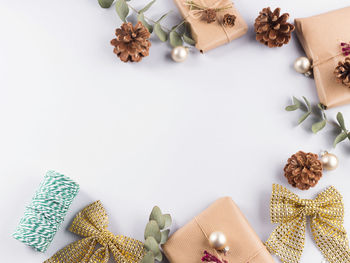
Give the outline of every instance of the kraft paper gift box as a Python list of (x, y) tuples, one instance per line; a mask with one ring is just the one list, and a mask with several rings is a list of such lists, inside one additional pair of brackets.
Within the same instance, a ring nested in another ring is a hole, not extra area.
[[(214, 6), (218, 7), (222, 7), (226, 6), (231, 5), (231, 7), (227, 9), (217, 12), (217, 17), (216, 22), (208, 23), (199, 17), (194, 17), (190, 15), (190, 7), (186, 4), (186, 0), (174, 0), (174, 1), (183, 17), (190, 25), (191, 27), (192, 38), (196, 41), (196, 48), (203, 52), (207, 51), (222, 45), (228, 43), (233, 40), (240, 37), (246, 33), (248, 29), (248, 26), (234, 6), (231, 0), (192, 0), (201, 5), (209, 8)], [(223, 27), (222, 20), (225, 14), (231, 14), (236, 16), (235, 25), (232, 27)]]
[[(218, 256), (229, 263), (274, 263), (273, 259), (242, 213), (230, 197), (225, 197), (218, 200), (187, 224), (172, 235), (163, 247), (163, 250), (170, 263), (200, 263), (205, 251)], [(231, 248), (225, 256), (223, 252), (218, 252), (210, 247), (208, 239), (209, 235), (217, 230), (224, 233), (227, 239), (227, 245)]]
[(295, 19), (296, 33), (306, 53), (307, 57), (311, 60), (314, 65), (313, 69), (314, 77), (320, 101), (324, 105), (328, 108), (345, 104), (350, 103), (350, 88), (340, 83), (337, 83), (335, 78), (334, 71), (339, 61), (344, 61), (345, 57), (342, 53), (340, 43), (343, 42), (350, 43), (350, 32), (349, 28), (350, 22), (350, 7), (346, 8), (340, 9), (323, 14), (307, 18), (303, 18)]

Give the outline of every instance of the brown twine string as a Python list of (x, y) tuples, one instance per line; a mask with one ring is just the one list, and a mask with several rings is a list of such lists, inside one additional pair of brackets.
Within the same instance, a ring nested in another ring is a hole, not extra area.
[[(190, 7), (190, 10), (188, 14), (184, 19), (186, 20), (189, 17), (191, 17), (195, 19), (199, 19), (204, 11), (208, 9), (213, 9), (217, 12), (220, 12), (230, 8), (234, 6), (233, 5), (232, 3), (229, 5), (223, 7), (219, 7), (219, 4), (226, 0), (220, 0), (211, 6), (206, 6), (206, 3), (205, 5), (204, 0), (199, 0), (201, 4), (201, 6), (194, 6), (198, 8), (199, 9), (191, 9), (194, 5), (195, 4), (193, 1), (185, 0), (183, 4)], [(228, 44), (230, 42), (230, 38), (228, 33), (224, 25), (220, 22), (218, 22), (221, 27), (223, 30), (226, 36), (227, 42)]]
[(312, 64), (311, 68), (313, 68), (317, 66), (327, 62), (343, 54), (343, 52), (341, 52), (328, 58), (320, 61), (316, 61), (316, 62)]

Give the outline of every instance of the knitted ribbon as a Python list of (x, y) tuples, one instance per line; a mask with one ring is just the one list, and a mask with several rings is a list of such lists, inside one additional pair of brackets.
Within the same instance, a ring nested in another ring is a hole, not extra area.
[(62, 223), (71, 203), (77, 194), (80, 186), (77, 184), (68, 177), (53, 171), (48, 171), (34, 196), (30, 205), (26, 207), (24, 214), (19, 223), (13, 237), (32, 247), (41, 252), (45, 252), (53, 239), (61, 223)]
[(270, 214), (271, 214), (271, 222), (280, 224), (272, 233), (266, 243), (267, 248), (272, 254), (276, 254), (284, 263), (295, 263), (300, 262), (301, 255), (304, 247), (307, 216), (310, 216), (311, 231), (317, 245), (329, 263), (346, 263), (350, 262), (350, 254), (346, 232), (343, 226), (344, 208), (341, 195), (334, 187), (330, 187), (318, 195), (315, 200), (301, 199), (296, 195), (284, 187), (279, 185), (273, 185)]
[(125, 236), (117, 235), (116, 236), (107, 230), (108, 224), (108, 216), (103, 206), (100, 201), (96, 201), (85, 208), (77, 214), (70, 228), (70, 231), (76, 234), (84, 237), (84, 238), (73, 243), (72, 243), (59, 251), (43, 263), (78, 263), (82, 262), (87, 263), (107, 263), (110, 257), (110, 251), (117, 263), (132, 263), (139, 262), (143, 257), (145, 253), (143, 243), (137, 240)]
[[(212, 9), (216, 11), (214, 12), (219, 12), (233, 7), (232, 3), (228, 5), (224, 6), (221, 6), (222, 2), (227, 1), (225, 0), (217, 0), (213, 5), (209, 6), (207, 6), (204, 2), (204, 0), (199, 0), (201, 4), (197, 4), (197, 3), (191, 0), (185, 0), (184, 3), (185, 6), (189, 6), (190, 10), (188, 14), (188, 16), (192, 17), (194, 19), (199, 19), (202, 15), (202, 13), (209, 9)], [(227, 42), (230, 42), (230, 38), (228, 33), (226, 29), (222, 23), (219, 23), (225, 34), (227, 39)]]

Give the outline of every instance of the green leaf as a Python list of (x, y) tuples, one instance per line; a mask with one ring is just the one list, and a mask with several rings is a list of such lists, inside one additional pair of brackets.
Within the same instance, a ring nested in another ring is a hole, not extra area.
[(335, 148), (337, 144), (345, 140), (348, 136), (349, 135), (345, 132), (343, 132), (337, 136), (335, 140), (333, 145), (334, 145)]
[(183, 41), (181, 37), (176, 31), (172, 30), (170, 33), (169, 37), (171, 46), (175, 47), (180, 46), (184, 45), (183, 44)]
[(150, 222), (152, 220), (156, 221), (159, 227), (159, 229), (163, 229), (165, 225), (165, 218), (164, 218), (160, 208), (157, 206), (155, 206), (152, 210), (152, 211), (149, 218)]
[(146, 226), (144, 236), (145, 240), (149, 237), (151, 236), (154, 237), (158, 244), (161, 240), (161, 233), (158, 225), (156, 221), (155, 220), (151, 220), (151, 222), (150, 220)]
[(148, 252), (147, 252), (145, 256), (143, 258), (141, 262), (142, 263), (154, 263), (155, 258), (154, 257), (153, 253), (150, 251)]
[(316, 123), (312, 125), (312, 130), (314, 134), (315, 132), (315, 134), (321, 130), (325, 127), (327, 122), (325, 121), (327, 120), (323, 120), (321, 121)]
[(99, 5), (103, 8), (108, 8), (113, 4), (114, 0), (98, 0)]
[(159, 251), (159, 252), (155, 257), (155, 259), (159, 262), (161, 262), (163, 260), (163, 256), (161, 251)]
[(138, 21), (139, 21), (147, 28), (150, 33), (154, 32), (153, 31), (153, 29), (152, 25), (148, 24), (144, 17), (144, 14), (143, 13), (139, 13), (137, 17)]
[(126, 17), (128, 16), (129, 12), (129, 8), (125, 0), (117, 0), (116, 5), (115, 4), (116, 11), (118, 15), (123, 22), (126, 22)]
[(293, 95), (293, 101), (294, 105), (298, 107), (299, 109), (301, 105), (301, 101), (295, 97)]
[(138, 14), (143, 13), (149, 10), (149, 8), (157, 1), (155, 0), (154, 0), (149, 3), (137, 13), (140, 13)]
[(170, 227), (172, 223), (172, 219), (170, 214), (164, 214), (163, 216), (165, 220), (165, 224), (164, 228), (166, 228)]
[(196, 44), (195, 40), (194, 40), (190, 37), (185, 34), (182, 36), (184, 41), (188, 44), (191, 45), (195, 45)]
[(344, 118), (341, 112), (338, 112), (337, 117), (336, 117), (339, 124), (343, 131), (346, 131), (345, 122), (344, 123)]
[(306, 99), (307, 98), (303, 96), (303, 98), (306, 104), (308, 109), (310, 110), (311, 109), (311, 105), (310, 102)]
[(161, 22), (164, 18), (168, 16), (171, 11), (161, 16), (160, 19), (159, 19), (155, 22)]
[(153, 255), (158, 255), (160, 252), (159, 244), (157, 242), (154, 238), (154, 237), (151, 236), (149, 237), (145, 240), (144, 247), (145, 247), (147, 251), (152, 251)]
[(170, 231), (169, 229), (162, 231), (161, 234), (161, 240), (160, 244), (163, 245), (161, 244), (165, 244), (168, 239)]
[(299, 107), (296, 105), (292, 105), (288, 106), (284, 109), (287, 111), (294, 111), (298, 109)]
[(162, 42), (166, 42), (168, 38), (168, 36), (166, 32), (164, 31), (158, 21), (154, 26), (154, 31), (155, 33)]
[(304, 121), (310, 116), (311, 112), (309, 112), (305, 113), (299, 120), (298, 123), (300, 124)]

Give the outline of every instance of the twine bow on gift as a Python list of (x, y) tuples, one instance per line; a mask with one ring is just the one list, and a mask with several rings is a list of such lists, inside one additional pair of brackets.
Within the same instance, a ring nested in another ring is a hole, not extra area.
[(233, 5), (231, 4), (227, 5), (223, 5), (223, 2), (227, 0), (220, 0), (216, 1), (213, 5), (209, 6), (206, 5), (203, 1), (204, 0), (199, 0), (200, 2), (200, 4), (196, 3), (195, 1), (189, 0), (185, 0), (184, 4), (187, 6), (189, 6), (190, 10), (188, 14), (195, 19), (199, 19), (202, 17), (205, 12), (211, 11), (216, 13), (222, 11), (232, 8)]
[(107, 263), (110, 257), (110, 251), (117, 263), (131, 263), (140, 262), (145, 253), (143, 243), (135, 239), (124, 236), (113, 234), (107, 230), (108, 224), (108, 216), (100, 201), (96, 201), (85, 208), (77, 214), (70, 228), (70, 231), (76, 234), (83, 236), (84, 238), (73, 243), (72, 243), (59, 251), (43, 263), (78, 263), (82, 262), (87, 263)]
[(326, 259), (330, 263), (346, 263), (350, 262), (350, 254), (346, 232), (343, 226), (344, 211), (344, 207), (341, 194), (333, 187), (330, 187), (318, 195), (315, 200), (301, 199), (296, 195), (283, 186), (277, 185), (273, 185), (273, 190), (271, 200), (271, 206), (270, 211), (272, 223), (278, 223), (280, 224), (272, 233), (266, 243), (267, 248), (271, 253), (276, 254), (284, 263), (295, 263), (299, 262), (304, 248), (307, 217), (310, 217), (311, 232), (316, 243)]

